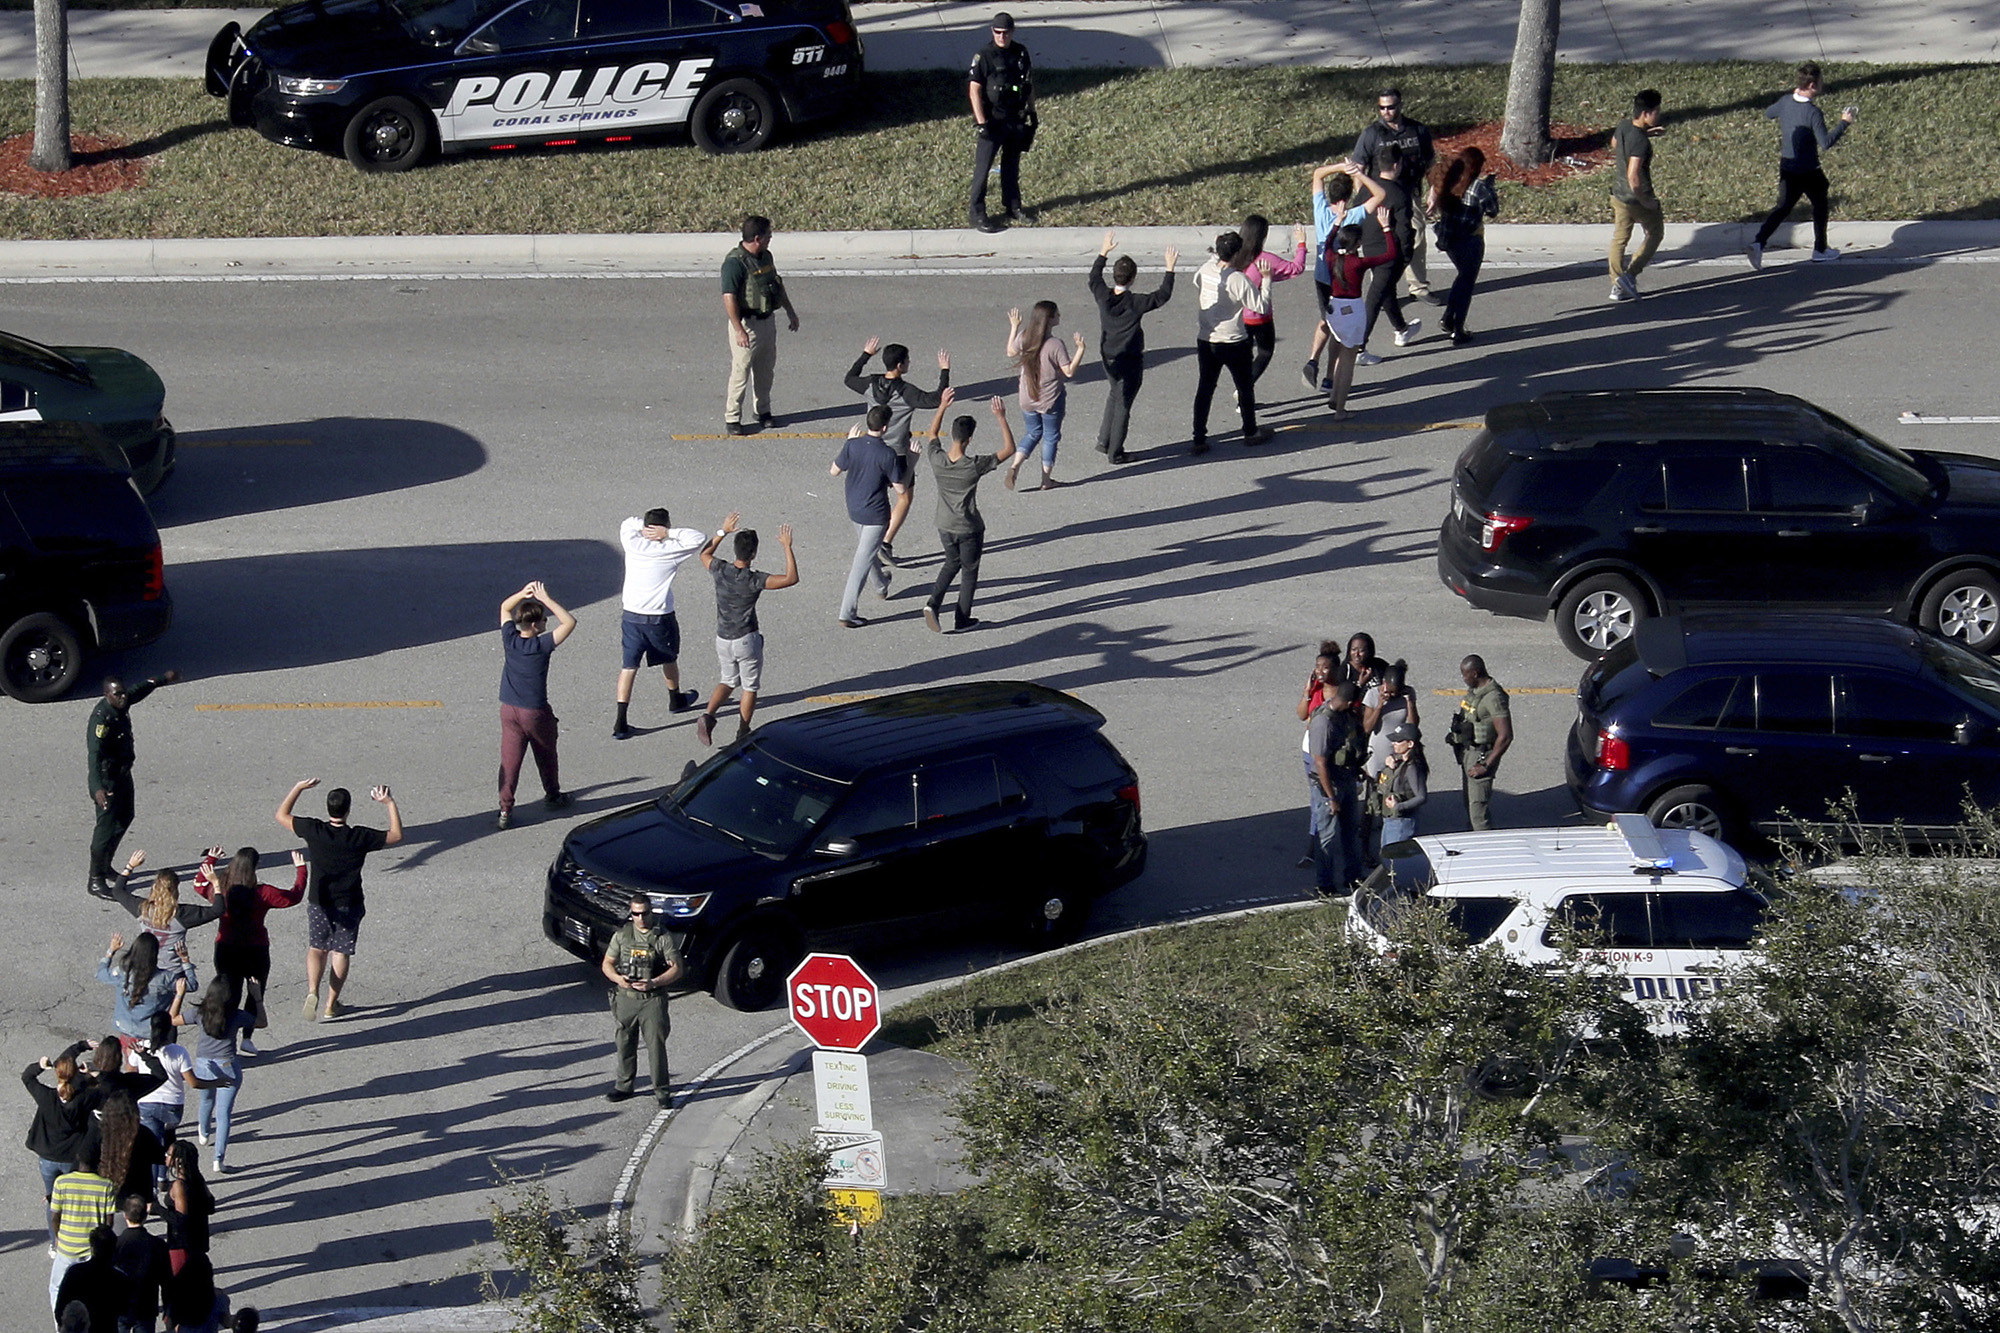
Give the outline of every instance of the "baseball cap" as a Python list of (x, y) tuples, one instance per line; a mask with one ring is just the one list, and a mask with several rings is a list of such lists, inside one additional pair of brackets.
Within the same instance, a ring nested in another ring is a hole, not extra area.
[(996, 14), (991, 26), (993, 30), (1011, 31), (1015, 25), (1013, 17), (1008, 13), (1003, 11)]
[(1395, 725), (1387, 732), (1387, 739), (1392, 743), (1404, 741), (1421, 741), (1420, 729), (1415, 723), (1403, 722)]

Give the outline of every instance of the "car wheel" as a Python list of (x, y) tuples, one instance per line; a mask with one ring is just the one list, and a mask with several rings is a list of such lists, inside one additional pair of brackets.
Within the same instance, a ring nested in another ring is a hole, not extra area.
[(1565, 594), (1557, 608), (1557, 629), (1564, 645), (1578, 657), (1591, 661), (1626, 641), (1634, 633), (1639, 623), (1651, 615), (1643, 595), (1630, 579), (1614, 574), (1601, 574), (1582, 579)]
[(54, 614), (38, 613), (23, 618), (0, 635), (0, 690), (19, 701), (35, 703), (50, 701), (67, 694), (80, 675), (83, 656), (81, 641), (70, 625)]
[(432, 137), (429, 115), (406, 98), (387, 95), (362, 106), (350, 120), (343, 137), (343, 153), (356, 168), (365, 173), (389, 173), (405, 171), (417, 165), (430, 149)]
[(1924, 627), (1978, 652), (1991, 652), (2000, 646), (2000, 581), (1983, 570), (1968, 569), (1952, 572), (1931, 588), (1922, 605), (1921, 622)]
[(1727, 841), (1728, 822), (1719, 796), (1712, 788), (1697, 783), (1671, 788), (1659, 796), (1650, 804), (1646, 812), (1649, 822), (1659, 828), (1686, 830)]
[(719, 84), (704, 95), (695, 106), (690, 121), (691, 136), (697, 145), (710, 154), (730, 154), (759, 150), (769, 142), (777, 127), (777, 110), (771, 95), (761, 84), (749, 79), (732, 79)]
[(714, 994), (722, 1004), (740, 1011), (758, 1011), (770, 1008), (781, 998), (786, 978), (799, 959), (800, 951), (795, 937), (789, 932), (770, 925), (752, 925), (724, 953), (715, 979)]

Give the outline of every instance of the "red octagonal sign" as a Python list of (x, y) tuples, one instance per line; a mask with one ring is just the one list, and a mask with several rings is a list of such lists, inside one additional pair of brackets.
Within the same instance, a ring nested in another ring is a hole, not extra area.
[(821, 1049), (857, 1052), (881, 1029), (878, 987), (849, 956), (811, 952), (788, 977), (787, 990), (791, 1020)]

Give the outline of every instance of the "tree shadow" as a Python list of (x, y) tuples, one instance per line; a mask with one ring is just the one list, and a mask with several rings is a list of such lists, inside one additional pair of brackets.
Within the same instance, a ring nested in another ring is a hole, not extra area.
[(175, 478), (151, 498), (150, 505), (161, 529), (227, 517), (280, 510), (402, 490), (469, 475), (486, 465), (487, 451), (475, 437), (443, 423), (410, 419), (323, 418), (181, 434), (178, 438)]
[(175, 127), (135, 142), (91, 152), (82, 152), (74, 155), (74, 164), (80, 166), (139, 159), (158, 155), (189, 142), (215, 134), (228, 132), (232, 127), (226, 119), (219, 118)]

